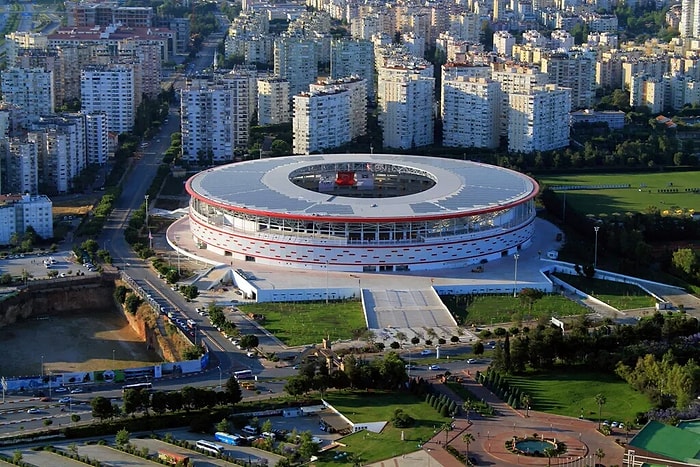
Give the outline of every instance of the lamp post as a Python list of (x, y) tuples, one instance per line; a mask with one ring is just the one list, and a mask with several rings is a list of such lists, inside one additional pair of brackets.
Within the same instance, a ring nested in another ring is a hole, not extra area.
[(218, 389), (221, 390), (222, 388), (222, 371), (220, 366), (217, 366), (217, 368), (219, 372), (219, 384)]
[(115, 363), (115, 349), (112, 350), (113, 362), (113, 366)]
[(328, 281), (329, 279), (328, 274), (329, 276), (328, 265), (328, 260), (325, 261), (326, 275), (326, 298), (325, 296), (326, 305), (328, 305), (329, 301), (329, 285)]
[(41, 355), (41, 363), (40, 374), (43, 384), (44, 370), (44, 355)]
[(148, 205), (149, 195), (147, 194), (144, 196), (145, 200), (145, 222), (146, 228), (148, 232), (149, 244), (149, 249), (152, 249), (152, 236), (150, 231), (149, 222), (149, 209)]
[(356, 278), (358, 281), (358, 297), (360, 300), (361, 302), (362, 298), (361, 280), (360, 276), (359, 276), (352, 274), (349, 276), (352, 278)]
[(514, 280), (513, 297), (517, 297), (517, 280), (518, 264), (519, 254), (515, 253), (513, 256), (515, 263), (514, 276)]
[(179, 243), (180, 237), (181, 236), (177, 235), (175, 237), (175, 244), (177, 248), (176, 250), (177, 252), (178, 275), (182, 274), (181, 273), (180, 264), (180, 250)]
[(597, 267), (597, 259), (598, 239), (598, 233), (600, 228), (599, 226), (595, 226), (594, 228), (595, 236), (594, 259), (594, 269), (598, 268)]

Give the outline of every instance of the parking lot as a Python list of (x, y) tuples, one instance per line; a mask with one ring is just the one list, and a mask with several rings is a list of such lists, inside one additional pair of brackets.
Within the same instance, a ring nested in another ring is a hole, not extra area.
[(63, 251), (51, 252), (45, 251), (45, 252), (10, 255), (0, 259), (0, 274), (8, 273), (15, 277), (25, 277), (28, 281), (49, 278), (49, 272), (54, 270), (57, 277), (74, 277), (78, 275), (93, 275), (98, 273), (96, 269), (77, 263), (71, 251)]

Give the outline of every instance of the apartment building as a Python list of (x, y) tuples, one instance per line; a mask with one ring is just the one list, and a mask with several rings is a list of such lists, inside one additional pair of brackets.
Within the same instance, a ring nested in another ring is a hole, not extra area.
[(48, 197), (43, 195), (39, 195), (35, 196), (27, 194), (20, 195), (4, 195), (0, 196), (0, 244), (4, 245), (8, 245), (12, 237), (15, 233), (21, 235), (25, 233), (28, 227), (32, 227), (37, 234), (44, 239), (49, 239), (53, 238), (53, 228), (52, 203)]
[(22, 108), (28, 120), (32, 121), (38, 120), (41, 115), (49, 114), (54, 112), (55, 102), (53, 79), (53, 73), (40, 68), (23, 69), (23, 68), (12, 67), (2, 72), (0, 85), (4, 102), (17, 106)]
[(379, 69), (378, 78), (378, 96), (379, 122), (382, 128), (384, 148), (408, 149), (433, 144), (434, 140), (434, 108), (435, 80), (433, 76), (433, 67), (418, 59), (415, 63), (393, 63)]
[(129, 132), (133, 129), (136, 111), (141, 101), (141, 96), (136, 85), (134, 65), (118, 65), (92, 66), (84, 68), (81, 73), (81, 90), (82, 108), (85, 113), (103, 112), (107, 115), (109, 131), (119, 134)]
[(102, 165), (106, 163), (109, 157), (109, 141), (108, 118), (106, 112), (99, 111), (97, 112), (85, 113), (86, 154), (86, 160), (88, 164), (95, 164)]
[(349, 131), (351, 141), (367, 133), (367, 80), (363, 79), (358, 76), (349, 76), (349, 77), (332, 80), (324, 80), (316, 82), (309, 87), (311, 92), (322, 91), (326, 91), (331, 92), (337, 88), (349, 90)]
[(194, 80), (181, 90), (181, 118), (183, 159), (193, 162), (210, 163), (232, 161), (236, 148), (245, 148), (248, 144), (250, 121), (255, 107), (251, 108), (251, 91), (255, 97), (255, 91), (251, 87), (251, 80), (247, 73), (239, 73), (234, 71), (225, 75), (218, 75), (210, 79)]
[(301, 37), (280, 37), (275, 40), (274, 47), (274, 74), (284, 79), (288, 79), (289, 85), (290, 95), (295, 95), (308, 90), (308, 86), (316, 80), (318, 76), (318, 69), (316, 53), (316, 46), (314, 40)]
[(492, 79), (500, 84), (501, 98), (501, 102), (499, 103), (500, 121), (499, 135), (504, 136), (508, 135), (509, 112), (509, 105), (508, 100), (510, 94), (523, 93), (528, 93), (530, 89), (547, 84), (549, 79), (547, 74), (541, 72), (535, 68), (520, 66), (516, 66), (512, 64), (494, 64), (492, 68)]
[(280, 124), (289, 122), (291, 120), (290, 105), (289, 82), (285, 79), (277, 77), (266, 77), (258, 79), (257, 83), (258, 111), (258, 125), (263, 126)]
[(550, 84), (554, 84), (571, 89), (572, 108), (577, 109), (590, 107), (593, 103), (595, 78), (596, 62), (594, 57), (590, 57), (582, 53), (572, 53), (557, 53), (543, 57), (541, 64), (541, 70), (548, 75)]
[(551, 84), (543, 86), (536, 86), (525, 92), (509, 94), (508, 99), (509, 106), (508, 143), (508, 151), (528, 153), (535, 151), (548, 151), (568, 146), (569, 142), (569, 114), (571, 107), (571, 90)]
[(513, 51), (513, 47), (516, 43), (515, 38), (512, 34), (507, 31), (496, 31), (493, 35), (493, 50), (496, 54), (507, 57), (511, 56)]
[(350, 92), (347, 88), (338, 87), (330, 89), (308, 91), (294, 96), (294, 114), (292, 122), (293, 138), (293, 154), (308, 154), (338, 147), (351, 141), (350, 128)]
[(350, 76), (357, 76), (365, 80), (367, 88), (367, 98), (370, 103), (376, 103), (376, 95), (374, 81), (374, 66), (375, 60), (373, 44), (368, 40), (340, 38), (332, 40), (330, 53), (331, 61), (331, 79), (338, 79)]
[(3, 193), (24, 193), (32, 195), (38, 194), (39, 186), (38, 156), (37, 147), (35, 143), (27, 141), (26, 138), (13, 137), (5, 140), (5, 154), (6, 184), (3, 188)]
[(500, 87), (498, 83), (488, 78), (460, 76), (442, 81), (442, 92), (441, 113), (443, 120), (443, 145), (454, 147), (469, 147), (494, 148), (498, 146), (499, 140), (499, 117)]

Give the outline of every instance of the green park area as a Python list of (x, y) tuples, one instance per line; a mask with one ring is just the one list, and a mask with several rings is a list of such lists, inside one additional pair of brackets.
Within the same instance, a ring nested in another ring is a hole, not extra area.
[(595, 216), (602, 214), (608, 215), (623, 214), (630, 212), (645, 212), (650, 205), (656, 207), (662, 214), (675, 215), (679, 213), (700, 212), (700, 192), (687, 192), (686, 189), (700, 189), (700, 174), (696, 172), (658, 172), (660, 173), (626, 174), (587, 174), (548, 176), (537, 179), (541, 185), (550, 187), (559, 186), (576, 186), (629, 185), (629, 188), (600, 189), (557, 191), (560, 196), (566, 196), (566, 204), (580, 213), (589, 213)]
[(654, 307), (656, 302), (655, 299), (637, 285), (626, 283), (610, 281), (580, 276), (557, 273), (556, 276), (572, 286), (600, 300), (618, 310), (626, 310), (650, 307)]
[(469, 325), (488, 325), (509, 322), (516, 323), (526, 321), (537, 320), (542, 317), (562, 317), (579, 315), (587, 313), (587, 308), (560, 295), (545, 295), (540, 299), (531, 302), (507, 295), (480, 295), (442, 296), (443, 301), (459, 322)]
[(646, 396), (634, 390), (623, 380), (612, 374), (571, 370), (546, 373), (529, 373), (518, 376), (508, 376), (507, 379), (511, 385), (520, 388), (523, 393), (529, 395), (532, 401), (531, 408), (535, 410), (573, 417), (582, 417), (597, 421), (599, 407), (596, 401), (596, 394), (602, 394), (606, 400), (601, 409), (601, 419), (622, 422), (634, 421), (638, 412), (645, 412), (652, 407)]
[(332, 341), (356, 338), (365, 333), (366, 323), (360, 301), (326, 302), (309, 302), (259, 303), (243, 305), (239, 307), (243, 313), (252, 313), (264, 316), (263, 327), (287, 346), (296, 346), (321, 343), (323, 338), (328, 338)]
[[(416, 451), (419, 444), (431, 438), (449, 418), (442, 417), (435, 409), (411, 393), (343, 392), (329, 392), (325, 398), (332, 406), (355, 423), (383, 421), (392, 421), (395, 409), (401, 409), (415, 420), (414, 426), (406, 428), (396, 428), (389, 422), (381, 433), (362, 431), (343, 438), (342, 443), (348, 445), (341, 450), (351, 453), (355, 460), (361, 461), (361, 465)], [(347, 465), (347, 460), (334, 460), (330, 454), (328, 458), (322, 457), (316, 465), (320, 466)], [(404, 438), (402, 442), (402, 431)]]

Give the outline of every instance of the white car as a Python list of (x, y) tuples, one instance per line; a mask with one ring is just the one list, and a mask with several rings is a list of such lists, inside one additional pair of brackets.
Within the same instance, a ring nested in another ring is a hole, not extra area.
[(471, 358), (469, 359), (467, 359), (466, 363), (469, 364), (474, 364), (478, 363), (478, 360)]
[(67, 391), (69, 390), (65, 387), (61, 386), (54, 389), (54, 392), (59, 393), (69, 392)]
[(420, 355), (425, 356), (429, 355), (433, 352), (429, 349), (425, 349), (420, 352)]
[(81, 388), (76, 388), (70, 391), (71, 394), (76, 394), (83, 393), (83, 389)]
[(59, 403), (64, 404), (71, 403), (72, 400), (71, 397), (64, 397), (58, 400)]
[(38, 414), (42, 411), (40, 409), (36, 408), (31, 408), (27, 410), (28, 415), (29, 414)]
[(441, 369), (438, 364), (433, 364), (428, 367), (429, 370), (436, 371), (441, 370)]

